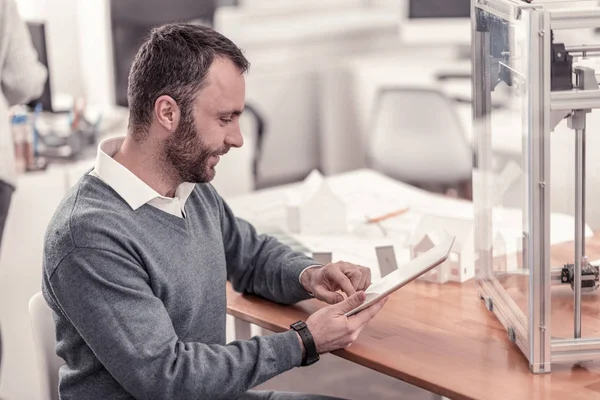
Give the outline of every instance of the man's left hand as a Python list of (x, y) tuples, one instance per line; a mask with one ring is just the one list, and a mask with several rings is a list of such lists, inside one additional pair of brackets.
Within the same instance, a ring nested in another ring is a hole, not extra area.
[(365, 290), (371, 283), (371, 270), (368, 268), (341, 261), (335, 263), (331, 263), (321, 267), (308, 268), (302, 275), (301, 280), (302, 285), (307, 292), (312, 293), (314, 297), (330, 304), (335, 304), (344, 300), (344, 297), (337, 291), (342, 290), (348, 297), (360, 290)]

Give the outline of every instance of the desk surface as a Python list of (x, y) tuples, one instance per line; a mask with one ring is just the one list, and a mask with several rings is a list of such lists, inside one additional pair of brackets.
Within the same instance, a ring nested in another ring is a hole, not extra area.
[[(552, 374), (537, 376), (530, 373), (527, 360), (515, 345), (508, 340), (506, 331), (478, 298), (476, 284), (473, 280), (462, 285), (449, 283), (442, 285), (415, 281), (395, 293), (382, 311), (369, 325), (351, 347), (335, 354), (383, 373), (454, 399), (562, 399), (567, 398), (590, 399), (600, 398), (600, 366), (596, 363), (586, 363), (582, 369), (566, 365), (554, 365)], [(362, 170), (334, 177), (329, 180), (332, 190), (344, 198), (359, 202), (396, 202), (418, 207), (422, 210), (450, 211), (454, 214), (472, 215), (470, 204), (432, 196), (368, 170)], [(228, 286), (228, 313), (274, 331), (284, 331), (292, 322), (303, 319), (325, 304), (312, 300), (288, 308), (255, 297), (236, 294)], [(228, 201), (236, 214), (255, 223), (281, 227), (285, 217), (282, 209), (286, 190), (297, 185), (292, 185), (286, 188), (269, 189)], [(553, 246), (552, 253), (554, 265), (572, 261), (573, 254), (572, 245), (563, 243)], [(600, 235), (588, 239), (587, 253), (592, 261), (600, 257)], [(596, 320), (593, 325), (600, 331), (600, 314), (597, 307), (586, 307)], [(570, 296), (553, 296), (553, 310), (555, 300), (564, 302), (562, 310), (569, 309)], [(553, 235), (572, 231), (572, 221), (557, 231)], [(362, 198), (348, 187), (357, 187), (372, 198)], [(557, 243), (572, 239), (557, 236), (553, 242)], [(328, 237), (326, 241), (328, 246), (340, 238)], [(565, 321), (564, 326), (572, 326), (572, 321)], [(362, 265), (375, 265), (374, 261)], [(344, 253), (344, 257), (354, 254)]]
[[(365, 329), (357, 341), (348, 349), (336, 351), (336, 355), (436, 393), (455, 399), (600, 399), (600, 364), (588, 362), (581, 367), (566, 365), (553, 365), (553, 372), (548, 375), (534, 375), (529, 372), (527, 360), (516, 346), (508, 340), (506, 331), (478, 297), (476, 284), (473, 280), (462, 285), (450, 283), (439, 285), (416, 281), (394, 293), (382, 311)], [(315, 300), (306, 301), (293, 306), (282, 306), (256, 297), (237, 294), (228, 286), (228, 312), (234, 316), (276, 332), (286, 330), (290, 324), (311, 314), (325, 304)], [(569, 259), (572, 253), (571, 244), (561, 244), (553, 247), (553, 261), (559, 263)], [(600, 257), (600, 235), (596, 235), (587, 245), (591, 257)]]

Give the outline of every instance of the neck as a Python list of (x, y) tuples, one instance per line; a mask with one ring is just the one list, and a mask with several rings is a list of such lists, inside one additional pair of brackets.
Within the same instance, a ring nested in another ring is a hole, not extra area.
[(177, 173), (173, 171), (172, 167), (168, 166), (164, 158), (162, 144), (159, 143), (150, 136), (141, 143), (134, 141), (131, 135), (127, 135), (121, 147), (113, 157), (114, 160), (118, 162), (129, 170), (159, 194), (166, 197), (174, 197), (175, 192), (181, 181)]

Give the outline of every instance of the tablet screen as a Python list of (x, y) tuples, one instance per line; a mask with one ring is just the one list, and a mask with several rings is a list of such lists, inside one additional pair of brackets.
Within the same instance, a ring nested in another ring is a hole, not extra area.
[(384, 297), (415, 279), (423, 274), (439, 265), (446, 260), (450, 253), (455, 237), (450, 237), (442, 243), (423, 253), (413, 259), (385, 277), (371, 284), (365, 292), (367, 296), (365, 302), (358, 307), (347, 313), (346, 316), (351, 316), (364, 309), (382, 297)]

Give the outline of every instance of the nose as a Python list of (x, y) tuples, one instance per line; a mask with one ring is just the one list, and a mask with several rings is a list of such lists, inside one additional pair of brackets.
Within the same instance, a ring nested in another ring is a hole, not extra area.
[(235, 128), (227, 135), (226, 140), (226, 144), (232, 147), (238, 148), (242, 147), (242, 146), (244, 142), (242, 134), (240, 128), (238, 124), (236, 124)]

